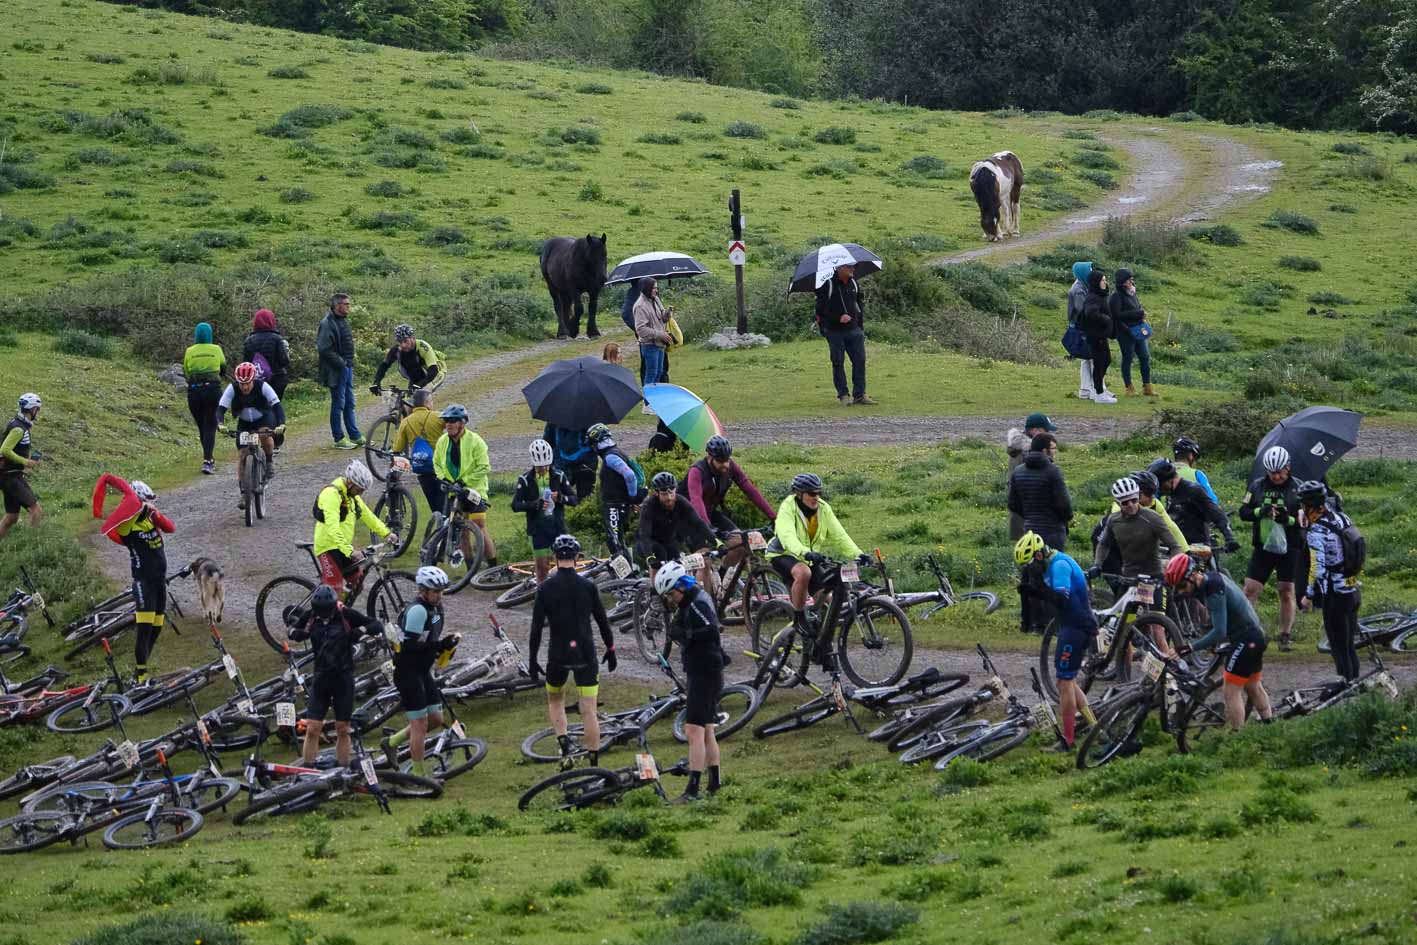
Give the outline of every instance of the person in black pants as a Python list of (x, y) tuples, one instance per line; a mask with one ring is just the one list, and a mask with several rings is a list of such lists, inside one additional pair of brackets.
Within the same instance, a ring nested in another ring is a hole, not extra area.
[[(1070, 496), (1062, 473), (1055, 461), (1058, 449), (1056, 437), (1047, 431), (1033, 435), (1029, 451), (1023, 454), (1023, 460), (1008, 477), (1007, 508), (1021, 519), (1024, 529), (1038, 534), (1049, 548), (1058, 551), (1065, 551), (1068, 524), (1073, 515)], [(1044, 597), (1029, 593), (1030, 589), (1020, 584), (1021, 631), (1042, 633), (1053, 616), (1053, 609)]]
[(350, 721), (352, 716), (355, 691), (354, 680), (354, 646), (361, 635), (379, 635), (385, 631), (380, 621), (339, 603), (333, 588), (322, 584), (313, 594), (309, 617), (289, 633), (290, 639), (297, 641), (311, 640), (315, 655), (314, 668), (305, 715), (306, 722), (301, 760), (307, 766), (313, 766), (316, 760), (324, 717), (333, 708), (336, 727), (336, 759), (341, 766), (349, 765), (351, 755)]
[(1117, 402), (1116, 397), (1105, 386), (1105, 375), (1111, 363), (1110, 340), (1113, 334), (1113, 324), (1108, 307), (1108, 285), (1105, 272), (1094, 266), (1088, 277), (1088, 291), (1078, 323), (1088, 338), (1091, 349), (1093, 392), (1091, 398), (1095, 403), (1112, 404)]
[(194, 343), (185, 350), (182, 368), (188, 385), (188, 402), (189, 410), (197, 426), (204, 457), (201, 472), (209, 475), (214, 473), (214, 448), (217, 425), (217, 405), (222, 392), (221, 382), (227, 375), (225, 356), (221, 348), (213, 343), (213, 332), (210, 324), (203, 322), (195, 326), (193, 337)]
[[(553, 541), (552, 549), (557, 565), (555, 572), (539, 586), (535, 599), (529, 641), (529, 664), (532, 678), (545, 677), (548, 702), (548, 716), (559, 743), (562, 771), (574, 766), (564, 701), (564, 686), (573, 674), (579, 693), (579, 710), (583, 726), (582, 740), (592, 767), (598, 763), (600, 733), (597, 712), (598, 682), (598, 663), (590, 623), (594, 618), (606, 650), (600, 661), (613, 673), (618, 665), (613, 636), (600, 595), (594, 583), (576, 572), (575, 565), (582, 548), (574, 535), (562, 534)], [(544, 669), (538, 661), (542, 630), (549, 625), (549, 639), (546, 665)]]
[(680, 646), (682, 665), (687, 678), (686, 707), (686, 734), (689, 746), (689, 777), (685, 791), (674, 803), (687, 803), (698, 799), (702, 774), (707, 769), (709, 776), (706, 792), (712, 797), (720, 787), (720, 752), (715, 735), (723, 683), (723, 670), (728, 660), (722, 648), (719, 624), (713, 599), (677, 562), (670, 562), (659, 569), (654, 582), (655, 590), (665, 601), (674, 617), (666, 634)]
[(617, 446), (609, 428), (603, 424), (595, 424), (587, 430), (586, 437), (592, 448), (603, 464), (599, 474), (599, 495), (603, 525), (610, 557), (623, 556), (627, 562), (632, 560), (631, 550), (625, 547), (624, 538), (625, 527), (633, 511), (637, 509), (647, 493), (627, 454)]
[(1297, 490), (1303, 509), (1302, 521), (1307, 523), (1306, 543), (1310, 553), (1309, 581), (1304, 594), (1303, 609), (1310, 610), (1315, 604), (1321, 607), (1324, 625), (1336, 670), (1347, 682), (1357, 679), (1361, 672), (1356, 646), (1359, 631), (1358, 616), (1361, 605), (1361, 584), (1358, 580), (1356, 562), (1346, 561), (1342, 533), (1353, 525), (1350, 518), (1330, 506), (1328, 490), (1324, 483), (1317, 481), (1299, 483)]
[[(829, 343), (833, 382), (839, 402), (843, 405), (873, 405), (878, 403), (866, 394), (866, 362), (863, 299), (854, 275), (854, 265), (837, 266), (832, 278), (817, 288), (815, 314), (818, 328)], [(849, 395), (844, 367), (847, 356), (852, 360), (851, 391)]]

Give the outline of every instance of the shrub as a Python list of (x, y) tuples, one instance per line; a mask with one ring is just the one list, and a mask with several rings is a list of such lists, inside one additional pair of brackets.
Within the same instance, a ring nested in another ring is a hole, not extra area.
[(309, 202), (316, 199), (316, 194), (300, 186), (297, 186), (281, 191), (278, 198), (282, 203), (293, 204)]
[(479, 143), (482, 136), (480, 130), (473, 126), (459, 126), (454, 128), (442, 131), (439, 135), (441, 139), (450, 143), (461, 145), (469, 145)]
[(1380, 694), (1370, 694), (1340, 704), (1315, 715), (1293, 720), (1282, 726), (1255, 726), (1274, 732), (1251, 733), (1247, 727), (1233, 745), (1225, 745), (1220, 757), (1228, 763), (1235, 759), (1247, 759), (1247, 763), (1261, 762), (1278, 768), (1296, 768), (1318, 765), (1356, 767), (1373, 776), (1410, 777), (1417, 773), (1417, 745), (1410, 733), (1417, 732), (1417, 694), (1407, 689), (1396, 702)]
[(461, 90), (467, 88), (467, 83), (463, 80), (455, 78), (445, 77), (437, 77), (425, 81), (424, 85), (428, 88), (432, 89), (451, 90)]
[(677, 135), (671, 133), (655, 132), (650, 132), (642, 135), (635, 140), (640, 143), (663, 145), (678, 145), (682, 143), (682, 139)]
[(412, 230), (421, 229), (424, 225), (420, 217), (411, 211), (398, 212), (392, 211), (379, 211), (372, 214), (366, 214), (356, 215), (351, 222), (357, 228), (361, 229), (386, 231), (393, 230)]
[(244, 945), (246, 938), (228, 923), (189, 913), (166, 912), (150, 914), (122, 924), (109, 926), (74, 941), (73, 945), (190, 945), (199, 941), (206, 945)]
[(1331, 306), (1352, 304), (1353, 300), (1337, 292), (1327, 290), (1323, 290), (1312, 294), (1307, 297), (1309, 304)]
[(222, 85), (216, 70), (210, 67), (195, 69), (177, 61), (165, 60), (155, 67), (147, 65), (137, 67), (129, 76), (128, 81), (134, 84), (182, 85), (190, 83), (217, 86)]
[(1096, 170), (1117, 170), (1121, 168), (1118, 161), (1103, 151), (1095, 148), (1085, 148), (1075, 152), (1070, 161), (1079, 167)]
[(1315, 221), (1308, 217), (1293, 211), (1283, 210), (1275, 210), (1261, 225), (1270, 228), (1279, 228), (1303, 235), (1318, 235), (1319, 227)]
[(941, 158), (931, 155), (918, 155), (904, 162), (900, 166), (901, 170), (927, 179), (943, 179), (950, 175), (949, 165)]
[(0, 247), (10, 246), (15, 240), (30, 238), (38, 235), (38, 227), (29, 219), (5, 215), (0, 217)]
[(415, 194), (414, 190), (407, 188), (398, 181), (390, 180), (385, 180), (366, 185), (365, 192), (369, 196), (389, 198), (398, 198)]
[(1159, 436), (1169, 441), (1183, 435), (1192, 436), (1204, 444), (1207, 455), (1227, 459), (1253, 456), (1255, 446), (1284, 414), (1288, 413), (1265, 403), (1242, 399), (1193, 409), (1164, 407), (1157, 411), (1154, 426)]
[(807, 169), (806, 173), (810, 176), (829, 177), (838, 180), (846, 179), (856, 173), (859, 168), (853, 161), (842, 159), (838, 159), (817, 164)]
[(603, 83), (589, 82), (575, 86), (574, 91), (580, 94), (593, 95), (611, 95), (614, 91), (612, 87)]
[(778, 109), (789, 110), (799, 110), (801, 107), (801, 103), (793, 99), (787, 98), (776, 98), (769, 103), (770, 107)]
[(746, 139), (762, 139), (766, 137), (766, 133), (762, 127), (746, 121), (739, 120), (730, 123), (723, 129), (723, 136)]
[(466, 806), (460, 805), (451, 809), (430, 813), (419, 823), (409, 828), (408, 835), (417, 837), (480, 836), (505, 828), (506, 824), (504, 820), (491, 814), (474, 812)]
[(822, 922), (802, 930), (797, 939), (798, 945), (854, 945), (858, 943), (877, 943), (896, 936), (901, 930), (918, 922), (920, 916), (917, 910), (895, 903), (858, 901), (845, 904), (831, 906)]
[(971, 306), (982, 311), (1005, 316), (1016, 309), (1006, 279), (998, 270), (984, 264), (971, 262), (941, 266), (935, 273), (950, 286), (960, 298)]
[(1077, 176), (1081, 179), (1087, 181), (1104, 190), (1114, 190), (1118, 185), (1116, 179), (1109, 172), (1098, 170), (1086, 170), (1078, 172)]
[(1151, 218), (1109, 217), (1104, 223), (1101, 245), (1111, 257), (1159, 268), (1174, 265), (1185, 266), (1194, 260), (1195, 252), (1183, 228), (1175, 222)]
[(1320, 271), (1322, 267), (1319, 261), (1310, 257), (1286, 255), (1279, 258), (1277, 264), (1282, 268), (1303, 272), (1313, 272)]
[(697, 945), (768, 945), (768, 939), (751, 927), (740, 923), (705, 920), (682, 926), (673, 926), (649, 934), (643, 941), (643, 945), (683, 945), (688, 942)]
[(275, 918), (275, 914), (263, 897), (252, 895), (241, 899), (232, 904), (226, 911), (226, 920), (235, 923), (260, 922), (268, 921)]
[(1203, 116), (1193, 111), (1182, 111), (1168, 116), (1170, 120), (1178, 122), (1192, 122), (1205, 120)]
[(1335, 153), (1350, 156), (1367, 155), (1371, 153), (1367, 147), (1357, 142), (1339, 142), (1332, 145), (1330, 150)]
[(581, 188), (577, 196), (579, 201), (586, 202), (598, 202), (604, 199), (604, 192), (600, 184), (592, 180), (588, 180)]
[(165, 167), (166, 172), (174, 174), (190, 175), (211, 178), (219, 178), (224, 176), (220, 171), (211, 165), (198, 161), (187, 159), (176, 159), (169, 162)]
[(688, 123), (699, 124), (707, 123), (707, 117), (702, 112), (692, 111), (681, 111), (675, 116), (675, 120)]
[(71, 156), (80, 164), (106, 166), (120, 166), (130, 164), (135, 160), (132, 156), (119, 153), (103, 147), (81, 149)]
[(188, 239), (170, 239), (158, 245), (157, 250), (157, 255), (160, 261), (168, 264), (189, 263), (209, 263), (212, 259), (212, 255), (209, 249), (196, 241)]
[(817, 143), (823, 144), (842, 145), (854, 144), (856, 140), (856, 130), (850, 127), (832, 126), (820, 130), (815, 134), (814, 139)]
[(1187, 233), (1190, 239), (1204, 241), (1219, 246), (1232, 247), (1241, 245), (1244, 241), (1238, 230), (1228, 224), (1215, 224), (1210, 226), (1192, 227)]
[(726, 919), (737, 915), (740, 910), (759, 906), (796, 905), (801, 902), (801, 890), (818, 878), (819, 870), (801, 862), (787, 859), (782, 850), (770, 847), (722, 851), (709, 857), (683, 882), (677, 885), (662, 909), (667, 914), (689, 918)]
[(309, 78), (309, 73), (304, 67), (295, 65), (278, 66), (268, 71), (267, 76), (271, 78), (292, 80)]
[(1180, 903), (1191, 899), (1200, 893), (1200, 885), (1194, 880), (1175, 872), (1162, 878), (1153, 885), (1163, 900), (1170, 903)]
[(969, 758), (960, 758), (951, 762), (946, 768), (940, 783), (952, 788), (970, 788), (992, 784), (996, 779), (996, 769), (992, 767)]
[(550, 137), (562, 143), (575, 145), (580, 144), (598, 146), (602, 140), (600, 130), (582, 123), (563, 129), (551, 129), (548, 133)]
[(1247, 284), (1241, 292), (1238, 299), (1244, 305), (1273, 311), (1279, 308), (1282, 299), (1294, 295), (1294, 290), (1289, 286), (1264, 280), (1257, 280)]
[(465, 244), (469, 242), (467, 235), (459, 228), (451, 226), (436, 227), (418, 241), (421, 245), (442, 247), (457, 244)]
[(1359, 212), (1357, 207), (1347, 204), (1339, 204), (1330, 204), (1326, 209), (1330, 212), (1349, 214), (1355, 214)]
[(54, 350), (70, 355), (93, 358), (108, 359), (114, 355), (116, 347), (112, 339), (87, 332), (80, 329), (68, 329), (59, 333), (55, 338), (53, 344)]
[(1375, 156), (1358, 157), (1345, 160), (1338, 170), (1338, 175), (1345, 178), (1362, 181), (1375, 182), (1385, 181), (1391, 178), (1393, 174), (1393, 167), (1391, 161)]
[(53, 176), (36, 171), (30, 168), (12, 163), (0, 164), (0, 193), (7, 192), (12, 189), (29, 190), (38, 190), (47, 189), (55, 185), (55, 180)]
[(1053, 187), (1044, 187), (1039, 194), (1039, 208), (1047, 212), (1061, 212), (1080, 208), (1086, 205), (1085, 201), (1068, 191)]
[(96, 53), (91, 52), (85, 54), (85, 59), (91, 62), (99, 64), (122, 64), (126, 61), (124, 56), (117, 54), (100, 52)]
[(243, 248), (249, 246), (249, 238), (243, 233), (227, 230), (202, 230), (192, 233), (190, 239), (203, 246), (214, 249), (229, 248)]

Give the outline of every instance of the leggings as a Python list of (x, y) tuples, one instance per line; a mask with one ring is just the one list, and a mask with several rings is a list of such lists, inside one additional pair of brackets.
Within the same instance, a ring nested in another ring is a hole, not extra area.
[(1110, 345), (1108, 339), (1090, 339), (1092, 368), (1092, 379), (1095, 393), (1100, 394), (1105, 391), (1105, 375), (1111, 363)]
[(221, 383), (213, 381), (189, 384), (188, 397), (189, 410), (197, 426), (204, 460), (211, 461), (213, 457), (215, 437), (218, 424), (217, 413), (221, 392)]
[(610, 556), (623, 555), (627, 561), (633, 561), (633, 552), (624, 546), (623, 535), (624, 524), (628, 517), (633, 506), (609, 503), (602, 501), (602, 520)]
[(1358, 632), (1358, 614), (1361, 603), (1361, 592), (1343, 593), (1331, 591), (1325, 595), (1322, 610), (1325, 631), (1331, 646), (1331, 653), (1337, 673), (1347, 680), (1356, 679), (1360, 673), (1359, 663), (1355, 642)]
[[(267, 382), (269, 384), (279, 400), (284, 400), (285, 392), (289, 382), (289, 378), (287, 374), (280, 374), (268, 379)], [(284, 434), (274, 434), (274, 444), (277, 449), (282, 448), (285, 438)]]

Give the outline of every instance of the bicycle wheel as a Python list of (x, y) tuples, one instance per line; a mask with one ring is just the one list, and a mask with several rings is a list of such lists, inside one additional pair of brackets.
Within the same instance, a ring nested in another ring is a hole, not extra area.
[(403, 555), (411, 545), (417, 530), (419, 514), (417, 504), (406, 487), (400, 485), (387, 489), (374, 508), (374, 514), (396, 534), (400, 535), (400, 542), (393, 557), (397, 558)]
[(1199, 745), (1218, 736), (1224, 732), (1226, 724), (1225, 707), (1221, 692), (1223, 682), (1220, 678), (1209, 681), (1193, 695), (1181, 711), (1175, 723), (1175, 735), (1179, 752), (1189, 753)]
[(310, 601), (316, 587), (315, 583), (305, 578), (294, 576), (282, 576), (272, 580), (261, 589), (256, 600), (256, 623), (262, 637), (272, 649), (280, 653), (288, 642), (292, 653), (303, 656), (309, 648), (287, 640), (289, 631), (297, 623), (292, 617), (292, 612), (308, 613)]
[(366, 602), (367, 613), (387, 625), (395, 625), (399, 615), (416, 599), (418, 591), (415, 574), (407, 571), (389, 571), (370, 589)]
[(34, 813), (47, 811), (71, 812), (71, 803), (92, 804), (108, 806), (123, 800), (134, 800), (143, 797), (142, 789), (117, 785), (107, 781), (96, 780), (65, 784), (55, 784), (34, 793), (23, 799), (20, 807), (21, 813)]
[[(442, 550), (442, 566), (449, 575), (450, 583), (445, 593), (454, 594), (463, 589), (481, 566), (485, 551), (485, 539), (481, 530), (467, 520), (458, 520), (445, 529)], [(467, 536), (470, 553), (463, 554), (460, 548), (461, 538)], [(461, 560), (461, 565), (453, 564), (455, 551)]]
[(516, 607), (531, 601), (536, 595), (538, 585), (534, 577), (527, 577), (498, 596), (495, 601), (495, 605), (501, 609), (506, 609)]
[(753, 685), (761, 694), (760, 698), (764, 701), (775, 686), (793, 688), (803, 682), (801, 666), (803, 651), (799, 631), (790, 624), (781, 630), (759, 662)]
[(253, 796), (248, 806), (237, 812), (231, 821), (239, 827), (252, 819), (309, 809), (322, 803), (336, 788), (336, 778), (316, 778), (296, 781), (279, 785)]
[(352, 726), (353, 730), (362, 735), (372, 731), (376, 732), (402, 708), (402, 701), (396, 688), (390, 687), (380, 691), (356, 710), (355, 715), (363, 719), (363, 723)]
[(468, 772), (478, 765), (486, 756), (488, 748), (486, 742), (480, 738), (455, 739), (443, 745), (439, 753), (425, 755), (425, 761), (431, 776), (441, 782), (445, 782)]
[(1417, 622), (1413, 625), (1397, 633), (1389, 643), (1389, 648), (1395, 652), (1408, 652), (1417, 651)]
[(444, 792), (441, 781), (401, 771), (385, 770), (378, 774), (381, 785), (388, 796), (409, 798), (432, 799), (439, 797)]
[(787, 587), (775, 570), (765, 563), (755, 562), (743, 582), (743, 593), (742, 612), (745, 626), (750, 629), (753, 650), (760, 653), (772, 641), (774, 634), (760, 636), (758, 615), (763, 605), (773, 602), (783, 602), (788, 604), (787, 610), (791, 611)]
[(656, 666), (661, 655), (667, 658), (673, 646), (668, 636), (670, 616), (662, 598), (645, 582), (641, 586), (634, 598), (633, 623), (637, 647), (642, 657), (649, 663)]
[[(1154, 631), (1159, 629), (1173, 652), (1179, 653), (1189, 645), (1186, 636), (1177, 622), (1165, 614), (1154, 611), (1144, 611), (1137, 614), (1134, 625), (1137, 632), (1155, 634)], [(1204, 668), (1206, 660), (1193, 656), (1178, 656), (1178, 660), (1193, 671), (1199, 671)], [(1130, 679), (1130, 666), (1127, 666), (1125, 676)]]
[(202, 815), (195, 810), (184, 808), (161, 808), (149, 817), (147, 810), (135, 811), (116, 820), (103, 832), (102, 841), (107, 848), (118, 850), (141, 849), (185, 841), (199, 831), (205, 823)]
[(0, 854), (20, 853), (40, 849), (64, 838), (73, 822), (72, 816), (66, 813), (54, 811), (45, 811), (14, 816), (0, 821)]
[(47, 784), (61, 772), (75, 763), (76, 757), (67, 755), (57, 757), (43, 762), (22, 767), (9, 777), (0, 781), (0, 799), (5, 799), (24, 793), (33, 787)]
[[(1059, 698), (1055, 673), (1054, 650), (1057, 642), (1058, 626), (1055, 618), (1044, 631), (1040, 644), (1038, 667), (1043, 689), (1050, 700), (1056, 703)], [(1096, 652), (1097, 638), (1095, 634), (1089, 641), (1086, 652), (1081, 657), (1078, 674), (1074, 680), (1084, 692), (1089, 691), (1094, 679), (1098, 677), (1097, 669), (1102, 655)], [(1125, 678), (1130, 678), (1129, 665)]]
[(89, 703), (86, 697), (77, 699), (60, 706), (50, 713), (46, 720), (46, 726), (50, 731), (58, 733), (72, 733), (96, 731), (115, 725), (115, 716), (121, 718), (130, 714), (132, 706), (126, 696), (115, 694), (103, 694)]
[(985, 720), (972, 720), (929, 730), (918, 740), (900, 754), (899, 759), (903, 764), (914, 764), (935, 759), (947, 754), (977, 737), (993, 724)]
[[(744, 727), (762, 705), (762, 697), (758, 690), (748, 684), (734, 684), (723, 688), (718, 701), (717, 710), (719, 721), (716, 725), (714, 733), (717, 740), (725, 739)], [(687, 743), (686, 718), (688, 708), (682, 708), (676, 715), (672, 723), (672, 728), (675, 739), (682, 743)]]
[(180, 793), (186, 806), (204, 815), (219, 808), (223, 809), (247, 787), (244, 783), (233, 778), (202, 777), (194, 786), (189, 782)]
[(606, 611), (608, 621), (614, 626), (634, 619), (635, 602), (642, 580), (637, 578), (628, 578), (606, 581), (596, 586)]
[(1090, 729), (1078, 749), (1076, 757), (1076, 768), (1084, 770), (1100, 767), (1119, 757), (1127, 756), (1140, 750), (1140, 735), (1147, 717), (1155, 706), (1156, 695), (1149, 691), (1139, 690), (1113, 704)]
[(96, 628), (107, 622), (124, 610), (130, 610), (133, 606), (133, 592), (129, 590), (115, 595), (92, 606), (85, 614), (66, 625), (63, 632), (63, 636), (66, 642), (72, 642), (77, 639), (92, 634)]
[(582, 808), (617, 793), (618, 780), (616, 772), (605, 768), (594, 767), (560, 772), (536, 784), (521, 795), (518, 802), (518, 809), (525, 812), (560, 811)]
[(893, 685), (901, 679), (909, 668), (913, 655), (913, 640), (909, 620), (904, 611), (888, 596), (882, 595), (869, 598), (862, 602), (853, 620), (840, 630), (837, 646), (842, 670), (856, 685), (865, 687)]
[(95, 628), (94, 632), (84, 637), (77, 639), (65, 655), (65, 660), (72, 660), (105, 639), (112, 641), (136, 626), (136, 612), (126, 612), (117, 615)]
[(515, 562), (495, 565), (477, 572), (470, 580), (470, 585), (473, 589), (486, 592), (506, 590), (513, 587), (522, 580), (523, 576), (519, 571), (524, 567), (529, 572), (533, 566), (531, 562)]
[(1002, 756), (1022, 744), (1031, 735), (1031, 730), (1028, 726), (1013, 722), (1003, 722), (983, 731), (974, 738), (948, 752), (936, 761), (934, 770), (943, 771), (954, 761), (960, 758), (968, 758), (980, 762), (985, 762)]
[[(533, 761), (543, 763), (560, 761), (561, 755), (558, 741), (553, 729), (547, 728), (534, 733), (523, 740), (521, 750), (524, 756)], [(584, 732), (582, 723), (573, 723), (568, 726), (568, 735), (572, 742), (584, 749), (583, 739)], [(602, 719), (602, 727), (599, 751), (604, 752), (612, 746), (614, 739), (612, 734), (606, 731), (607, 727)]]
[(245, 500), (243, 512), (245, 526), (252, 527), (255, 517), (255, 506), (256, 484), (259, 474), (256, 468), (256, 462), (254, 456), (248, 451), (243, 454), (240, 461), (239, 483), (242, 496)]
[(756, 726), (753, 730), (753, 735), (757, 740), (809, 727), (839, 712), (828, 694), (816, 698), (781, 716)]
[(375, 420), (366, 432), (364, 448), (366, 464), (377, 480), (384, 481), (392, 464), (392, 444), (396, 436), (400, 418), (394, 415), (385, 415)]
[(930, 731), (953, 726), (972, 713), (977, 703), (972, 695), (948, 700), (932, 706), (906, 710), (912, 715), (884, 739), (890, 752), (900, 752), (912, 746)]

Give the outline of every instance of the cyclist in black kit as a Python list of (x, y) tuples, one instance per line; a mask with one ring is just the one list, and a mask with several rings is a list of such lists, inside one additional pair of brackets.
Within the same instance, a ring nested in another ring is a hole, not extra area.
[(306, 725), (302, 751), (303, 764), (313, 766), (316, 760), (324, 717), (333, 708), (336, 728), (336, 759), (341, 766), (349, 765), (352, 749), (350, 729), (355, 694), (354, 673), (354, 645), (362, 635), (376, 636), (384, 633), (383, 622), (340, 604), (331, 586), (321, 585), (312, 595), (308, 619), (290, 632), (290, 638), (297, 641), (310, 640), (315, 653), (314, 670), (305, 716)]
[(599, 492), (602, 521), (611, 558), (622, 555), (628, 563), (633, 557), (623, 543), (624, 524), (645, 495), (641, 477), (637, 472), (637, 465), (617, 446), (609, 428), (603, 424), (595, 424), (587, 430), (586, 438), (603, 464), (600, 474)]
[(1171, 461), (1159, 457), (1149, 465), (1148, 470), (1158, 481), (1160, 495), (1167, 495), (1167, 512), (1189, 544), (1211, 545), (1211, 527), (1221, 534), (1225, 541), (1223, 550), (1228, 553), (1238, 551), (1240, 546), (1234, 537), (1227, 517), (1220, 507), (1199, 484), (1182, 477), (1177, 468)]
[(718, 717), (718, 705), (723, 686), (723, 667), (728, 662), (722, 649), (719, 623), (713, 598), (676, 562), (668, 562), (660, 568), (654, 582), (655, 591), (662, 596), (674, 615), (667, 633), (680, 647), (683, 668), (687, 678), (686, 709), (686, 733), (689, 746), (689, 778), (685, 793), (674, 803), (686, 803), (698, 799), (701, 776), (707, 766), (709, 776), (707, 792), (712, 797), (720, 787), (720, 754), (715, 734)]
[[(576, 572), (575, 565), (582, 548), (574, 535), (562, 534), (553, 541), (552, 550), (556, 560), (556, 570), (539, 586), (535, 599), (529, 642), (530, 671), (533, 678), (545, 676), (548, 701), (548, 715), (561, 750), (563, 771), (573, 766), (564, 701), (564, 686), (572, 674), (579, 692), (579, 709), (584, 728), (583, 739), (591, 767), (597, 765), (600, 735), (597, 711), (598, 681), (598, 662), (590, 625), (593, 617), (606, 648), (602, 661), (612, 673), (618, 665), (612, 633), (600, 595), (594, 583)], [(544, 670), (537, 660), (543, 626), (549, 625), (550, 634), (546, 666)]]
[[(686, 551), (706, 552), (718, 544), (708, 526), (694, 510), (689, 500), (677, 494), (677, 478), (671, 473), (662, 470), (651, 479), (652, 494), (641, 502), (636, 549), (647, 561), (652, 582), (662, 563), (676, 559)], [(709, 568), (707, 559), (700, 571), (700, 580), (704, 581)]]

